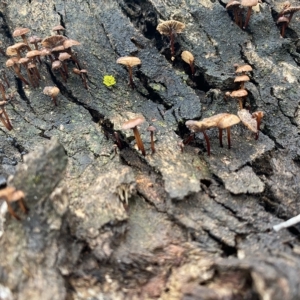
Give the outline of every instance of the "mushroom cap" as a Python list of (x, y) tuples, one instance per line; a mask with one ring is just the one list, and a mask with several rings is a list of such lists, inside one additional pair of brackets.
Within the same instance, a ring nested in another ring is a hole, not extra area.
[(174, 20), (167, 20), (169, 21), (164, 21), (157, 25), (156, 29), (161, 33), (159, 34), (168, 35), (172, 32), (175, 33), (180, 33), (184, 30), (185, 26), (185, 24), (181, 22)]
[(224, 129), (230, 127), (239, 123), (240, 122), (240, 118), (237, 116), (233, 114), (227, 114), (217, 123), (217, 127), (221, 129)]
[(19, 64), (23, 64), (24, 62), (24, 64), (29, 62), (31, 60), (29, 58), (25, 57), (24, 58), (20, 58), (18, 62)]
[(40, 37), (36, 36), (32, 36), (28, 38), (28, 42), (31, 44), (33, 44), (41, 42), (42, 40)]
[(66, 29), (61, 25), (58, 25), (54, 27), (53, 26), (52, 31), (64, 30), (63, 31)]
[(41, 51), (37, 50), (32, 50), (28, 52), (27, 51), (26, 57), (28, 58), (32, 58), (40, 55), (41, 53)]
[(27, 49), (28, 46), (24, 43), (22, 42), (18, 42), (20, 43), (17, 43), (11, 46), (7, 47), (6, 54), (9, 56), (13, 56), (17, 54), (18, 52), (19, 51), (20, 51), (25, 48)]
[(55, 86), (46, 86), (43, 91), (44, 94), (52, 97), (55, 96), (57, 96), (59, 94), (60, 90)]
[(207, 129), (203, 123), (204, 122), (192, 120), (189, 120), (185, 122), (185, 124), (189, 129), (192, 132), (201, 132)]
[(42, 48), (40, 51), (40, 56), (44, 56), (51, 55), (51, 51), (52, 52), (49, 48)]
[(227, 3), (226, 8), (228, 10), (235, 9), (236, 7), (241, 5), (241, 2), (237, 0), (231, 0)]
[(63, 53), (60, 53), (58, 58), (61, 62), (62, 61), (69, 59), (71, 56), (71, 55), (65, 52), (61, 52)]
[(129, 67), (133, 67), (133, 66), (141, 64), (141, 60), (137, 57), (127, 56), (123, 57), (118, 58), (116, 62), (120, 64), (121, 64), (125, 65)]
[(188, 51), (183, 51), (181, 54), (181, 56), (182, 60), (189, 64), (194, 62), (194, 57), (192, 53)]
[(56, 60), (54, 61), (53, 61), (51, 66), (53, 70), (54, 70), (58, 69), (62, 67), (62, 62), (60, 60)]
[(253, 119), (254, 118), (259, 118), (257, 117), (262, 118), (264, 116), (264, 112), (262, 111), (257, 111), (253, 113), (252, 114)]
[(57, 46), (53, 48), (52, 47), (52, 52), (56, 52), (65, 51), (65, 47), (62, 45), (58, 45), (60, 46)]
[(15, 57), (8, 59), (6, 62), (6, 67), (11, 67), (15, 65), (18, 61), (18, 58), (16, 57)]
[(289, 18), (285, 17), (286, 16), (282, 16), (278, 18), (276, 23), (278, 24), (283, 23), (287, 23), (288, 25), (289, 21)]
[(239, 90), (234, 91), (229, 95), (234, 98), (244, 97), (248, 95), (248, 94), (247, 90), (243, 89), (239, 89)]
[(149, 126), (147, 129), (147, 131), (153, 132), (157, 130), (156, 129), (154, 126)]
[(258, 4), (258, 0), (241, 0), (241, 5), (245, 7), (249, 7), (256, 6)]
[(221, 113), (207, 118), (205, 118), (201, 121), (197, 121), (191, 120), (186, 121), (185, 125), (193, 132), (201, 132), (207, 129), (214, 127), (216, 127), (219, 121), (227, 115), (229, 114), (227, 113)]
[(249, 111), (245, 109), (242, 109), (238, 111), (238, 115), (243, 124), (251, 131), (255, 133), (257, 133), (257, 123), (256, 121), (249, 112)]
[(36, 64), (32, 63), (29, 63), (28, 65), (28, 69), (31, 69), (36, 68)]
[(250, 80), (249, 76), (245, 75), (239, 75), (241, 76), (237, 76), (234, 80), (234, 82), (245, 82)]
[(75, 40), (69, 39), (68, 39), (64, 41), (63, 44), (64, 48), (67, 49), (73, 46), (77, 46), (82, 44), (81, 43)]
[(26, 28), (19, 27), (15, 29), (13, 33), (13, 37), (16, 37), (24, 35), (30, 32), (30, 29)]
[(72, 69), (72, 70), (74, 74), (80, 75), (81, 73), (79, 69), (75, 68)]
[(64, 44), (62, 43), (67, 40), (67, 37), (60, 35), (53, 35), (55, 36), (50, 36), (43, 39), (41, 43), (43, 47), (52, 49), (53, 48)]
[(251, 66), (249, 65), (241, 65), (243, 66), (238, 66), (235, 72), (236, 73), (249, 72), (253, 70)]
[(300, 10), (300, 7), (288, 7), (286, 8), (282, 11), (283, 16), (284, 15), (289, 14), (291, 13), (294, 13)]
[(143, 117), (136, 117), (138, 118), (131, 119), (127, 121), (124, 124), (123, 122), (122, 129), (125, 130), (132, 129), (137, 126), (143, 123), (144, 121), (145, 123), (145, 118)]

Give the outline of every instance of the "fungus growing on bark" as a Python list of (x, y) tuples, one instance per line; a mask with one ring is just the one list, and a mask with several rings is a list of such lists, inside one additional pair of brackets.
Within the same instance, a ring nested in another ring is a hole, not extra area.
[(38, 42), (39, 44), (42, 40), (40, 37), (36, 36), (32, 36), (28, 38), (28, 40), (29, 44), (33, 44), (35, 48), (35, 50), (39, 50), (38, 47)]
[(141, 60), (138, 58), (137, 57), (125, 56), (126, 57), (121, 57), (117, 59), (117, 63), (127, 66), (129, 74), (129, 85), (130, 85), (132, 89), (134, 89), (134, 85), (132, 71), (132, 67), (136, 66), (141, 64)]
[(279, 25), (281, 25), (281, 31), (280, 35), (283, 39), (285, 34), (285, 29), (286, 29), (289, 23), (290, 22), (288, 17), (284, 16), (282, 16), (278, 18), (277, 23)]
[(248, 9), (246, 17), (245, 23), (243, 27), (243, 29), (246, 29), (248, 25), (252, 11), (252, 7), (257, 5), (258, 4), (258, 0), (241, 0), (241, 5), (244, 7), (248, 7)]
[(27, 38), (26, 39), (26, 34), (30, 32), (30, 29), (26, 28), (18, 27), (18, 29), (17, 27), (13, 33), (13, 37), (17, 37), (21, 36), (21, 39), (22, 37), (24, 43), (28, 45)]
[(51, 50), (56, 47), (59, 46), (63, 45), (63, 42), (67, 40), (67, 37), (60, 35), (53, 35), (55, 36), (50, 36), (43, 39), (41, 43), (43, 47), (51, 49)]
[(242, 27), (241, 9), (240, 7), (241, 3), (240, 1), (236, 0), (230, 0), (227, 4), (226, 6), (226, 10), (232, 10), (234, 15), (234, 20), (236, 24), (240, 27)]
[(53, 60), (51, 67), (52, 65), (52, 70), (59, 70), (64, 82), (67, 82), (67, 79), (63, 69), (62, 69), (63, 67), (62, 62), (59, 60), (55, 60), (54, 62)]
[(67, 78), (68, 78), (68, 69), (67, 65), (65, 61), (67, 61), (71, 56), (71, 55), (65, 52), (61, 52), (58, 57), (58, 58), (62, 63), (64, 70), (65, 73)]
[(41, 64), (40, 55), (41, 55), (41, 51), (37, 50), (32, 50), (28, 52), (27, 51), (26, 57), (30, 59), (34, 62), (36, 61), (37, 58)]
[(185, 28), (185, 24), (181, 22), (173, 20), (168, 20), (170, 21), (164, 21), (157, 26), (156, 28), (159, 32), (160, 34), (169, 36), (170, 40), (171, 60), (173, 61), (175, 58), (175, 53), (174, 42), (175, 36), (177, 33), (181, 33), (184, 29)]
[(244, 86), (245, 82), (249, 81), (250, 80), (249, 76), (245, 75), (239, 75), (241, 76), (237, 76), (234, 81), (235, 82), (240, 83), (240, 89), (244, 89)]
[(38, 83), (35, 82), (35, 79), (31, 73), (28, 67), (29, 61), (30, 61), (29, 58), (26, 57), (24, 58), (19, 59), (18, 63), (22, 65), (23, 65), (26, 70), (29, 80), (32, 86), (34, 87), (38, 86)]
[(1, 190), (0, 191), (0, 199), (4, 199), (6, 201), (9, 213), (15, 218), (15, 219), (20, 220), (20, 217), (16, 214), (12, 208), (10, 203), (14, 202), (18, 202), (21, 209), (25, 214), (27, 211), (27, 209), (24, 202), (25, 195), (24, 194), (21, 190), (17, 190), (13, 187), (7, 187)]
[[(229, 93), (230, 97), (235, 98), (238, 100), (239, 104), (239, 108), (242, 109), (243, 109), (244, 105), (244, 102), (245, 98), (248, 94), (247, 90), (243, 89), (239, 89), (239, 90), (234, 91), (231, 93)], [(228, 93), (225, 94), (228, 95)]]
[(183, 60), (184, 61), (190, 65), (191, 71), (192, 76), (194, 76), (195, 71), (194, 64), (194, 57), (192, 53), (188, 51), (183, 51), (181, 55), (181, 57)]
[(235, 73), (237, 74), (242, 73), (242, 75), (245, 75), (246, 72), (251, 72), (253, 70), (251, 66), (249, 65), (244, 65), (238, 66), (240, 65), (235, 65), (236, 68)]
[(122, 129), (125, 130), (132, 129), (134, 134), (135, 138), (138, 148), (142, 153), (143, 156), (146, 156), (146, 154), (143, 143), (140, 136), (137, 126), (141, 124), (145, 121), (144, 117), (140, 117), (133, 119), (129, 120), (122, 125)]
[(240, 122), (240, 118), (238, 116), (231, 114), (225, 114), (227, 115), (223, 116), (217, 124), (217, 126), (219, 129), (219, 136), (220, 146), (223, 147), (222, 139), (222, 135), (223, 129), (226, 129), (227, 131), (228, 149), (232, 148), (231, 147), (231, 132), (230, 130), (232, 126), (237, 124)]
[(259, 137), (259, 133), (260, 129), (261, 119), (263, 118), (264, 114), (265, 113), (261, 111), (257, 111), (253, 113), (252, 116), (255, 120), (256, 119), (257, 125), (257, 129), (256, 138), (255, 137), (256, 141)]
[(28, 45), (22, 42), (20, 42), (8, 47), (6, 51), (6, 54), (9, 56), (17, 56), (19, 60), (21, 57), (21, 52), (26, 49), (26, 50), (30, 51), (31, 49)]
[(52, 99), (56, 107), (57, 105), (57, 95), (58, 95), (60, 91), (57, 87), (53, 86), (48, 86), (44, 88), (43, 93), (46, 95), (50, 96)]
[(149, 130), (150, 134), (151, 144), (151, 149), (153, 155), (155, 152), (154, 137), (154, 133), (156, 130), (157, 129), (153, 126), (149, 126), (147, 129), (148, 132)]
[(60, 35), (61, 34), (60, 31), (65, 31), (65, 29), (62, 25), (58, 25), (54, 27), (53, 26), (52, 31), (55, 31), (57, 35)]
[(73, 73), (80, 76), (81, 78), (85, 89), (88, 89), (87, 80), (87, 73), (88, 73), (86, 69), (82, 69), (80, 70), (76, 68), (73, 68)]
[(18, 63), (19, 59), (17, 57), (13, 57), (13, 58), (7, 60), (6, 63), (6, 67), (11, 67), (14, 71), (20, 80), (24, 82), (26, 85), (30, 85), (29, 84), (25, 78), (23, 76), (20, 71), (20, 69), (17, 63)]
[(6, 128), (6, 129), (10, 131), (10, 130), (14, 129), (13, 128), (11, 124), (7, 114), (4, 108), (4, 103), (5, 102), (7, 101), (2, 101), (1, 100), (0, 105), (2, 102), (3, 104), (1, 105), (0, 106), (0, 120)]

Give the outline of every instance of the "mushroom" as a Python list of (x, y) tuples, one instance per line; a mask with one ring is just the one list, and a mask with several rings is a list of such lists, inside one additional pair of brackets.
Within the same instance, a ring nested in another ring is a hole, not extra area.
[(245, 82), (250, 80), (249, 76), (245, 75), (239, 75), (241, 76), (237, 76), (234, 81), (235, 82), (241, 83), (240, 88), (240, 89), (244, 89), (244, 84)]
[(284, 16), (282, 16), (278, 18), (277, 23), (277, 24), (281, 25), (281, 32), (280, 34), (283, 39), (285, 34), (285, 29), (286, 29), (289, 23), (290, 22), (288, 17)]
[[(239, 101), (239, 108), (242, 109), (243, 109), (244, 103), (243, 104), (244, 100), (243, 98), (245, 98), (248, 94), (247, 90), (243, 89), (238, 89), (240, 90), (233, 91), (230, 95), (229, 93), (230, 97), (235, 98)], [(228, 96), (228, 93), (227, 94)]]
[(27, 49), (29, 51), (32, 49), (26, 44), (22, 42), (20, 42), (15, 44), (11, 46), (9, 46), (6, 50), (6, 54), (9, 56), (17, 56), (19, 60), (21, 57), (21, 51), (24, 51), (22, 50)]
[(35, 46), (35, 50), (39, 50), (38, 47), (38, 42), (39, 44), (42, 40), (40, 37), (36, 36), (32, 36), (28, 38), (28, 40), (29, 44), (33, 44)]
[(195, 72), (194, 65), (194, 57), (192, 53), (188, 51), (183, 51), (181, 55), (181, 57), (183, 60), (184, 61), (190, 65), (192, 75), (193, 77)]
[(43, 91), (44, 94), (50, 96), (52, 99), (55, 105), (56, 107), (57, 105), (57, 95), (58, 95), (60, 91), (57, 87), (53, 86), (46, 86)]
[(12, 202), (18, 202), (21, 209), (25, 214), (27, 211), (27, 209), (23, 200), (25, 196), (23, 191), (19, 190), (17, 190), (13, 187), (7, 187), (4, 189), (0, 190), (0, 199), (4, 199), (6, 201), (8, 210), (9, 212), (15, 219), (20, 220), (20, 217), (15, 213), (10, 204)]
[[(4, 109), (4, 105), (1, 105), (0, 114), (0, 120), (3, 124), (9, 131), (13, 129), (13, 128), (10, 122), (7, 114)], [(4, 102), (3, 100), (2, 102)]]
[(27, 51), (26, 57), (33, 60), (34, 63), (36, 61), (36, 57), (38, 59), (41, 64), (40, 55), (41, 55), (41, 51), (37, 50), (32, 50), (28, 52)]
[(132, 89), (134, 89), (134, 85), (132, 73), (132, 67), (141, 64), (141, 60), (139, 58), (130, 56), (124, 56), (126, 57), (122, 57), (118, 58), (116, 62), (123, 65), (127, 66), (129, 74), (129, 83)]
[(87, 80), (87, 70), (85, 69), (80, 70), (76, 68), (73, 68), (73, 73), (80, 76), (84, 85), (85, 89), (88, 89)]
[(38, 70), (38, 68), (37, 68), (35, 63), (30, 62), (28, 65), (28, 69), (32, 72), (33, 75), (36, 79), (36, 84), (38, 88), (39, 85), (39, 81), (41, 78), (40, 74)]
[(41, 43), (43, 47), (51, 49), (51, 50), (56, 47), (59, 46), (63, 45), (63, 42), (67, 40), (67, 37), (60, 35), (53, 35), (55, 36), (50, 36), (43, 39)]
[(227, 3), (226, 8), (226, 10), (233, 10), (234, 18), (235, 23), (240, 27), (242, 27), (241, 11), (240, 4), (241, 6), (241, 2), (237, 0), (231, 0)]
[(52, 62), (52, 70), (59, 70), (64, 82), (67, 82), (67, 78), (65, 74), (63, 69), (62, 68), (63, 66), (61, 61), (60, 60), (56, 60)]
[(66, 52), (61, 52), (58, 57), (58, 58), (62, 63), (64, 70), (65, 73), (68, 79), (68, 69), (67, 65), (65, 61), (69, 59), (72, 56)]
[(24, 43), (27, 45), (28, 45), (27, 39), (26, 38), (26, 34), (30, 32), (30, 29), (26, 28), (19, 27), (15, 29), (13, 33), (13, 37), (17, 37), (21, 36), (21, 39), (22, 37)]
[(264, 116), (264, 112), (260, 111), (257, 111), (253, 113), (252, 116), (255, 120), (256, 119), (257, 125), (257, 129), (256, 138), (255, 137), (256, 141), (259, 137), (260, 126), (262, 117)]
[(202, 132), (206, 141), (207, 147), (207, 152), (209, 157), (210, 155), (210, 144), (209, 139), (205, 131), (206, 130), (213, 127), (217, 127), (218, 122), (225, 116), (228, 114), (226, 113), (221, 113), (219, 114), (218, 114), (208, 118), (204, 118), (202, 121), (198, 121), (190, 120), (186, 121), (185, 125), (194, 133), (198, 132)]
[(143, 156), (146, 156), (146, 154), (143, 143), (140, 136), (137, 126), (141, 124), (145, 121), (144, 117), (137, 117), (137, 118), (129, 120), (122, 125), (122, 129), (125, 130), (132, 129), (134, 134), (135, 138), (138, 148), (142, 153)]
[(241, 0), (241, 5), (245, 7), (248, 7), (248, 9), (246, 17), (245, 23), (243, 27), (243, 29), (246, 29), (248, 25), (250, 18), (252, 10), (252, 7), (257, 5), (258, 4), (258, 0)]
[(154, 133), (156, 130), (157, 129), (153, 126), (149, 126), (147, 129), (148, 132), (149, 130), (150, 134), (151, 144), (151, 149), (153, 155), (155, 153), (154, 138)]
[(17, 66), (18, 60), (17, 56), (12, 58), (7, 60), (6, 63), (6, 67), (12, 67), (19, 79), (25, 83), (26, 85), (30, 85), (29, 84), (25, 78), (23, 76), (20, 71), (20, 69), (18, 65)]
[(81, 43), (75, 40), (69, 39), (68, 39), (63, 42), (63, 45), (67, 53), (70, 54), (72, 59), (80, 70), (81, 68), (79, 62), (77, 58), (72, 51), (72, 49), (70, 49), (74, 46), (78, 46), (82, 44)]
[(173, 20), (168, 20), (170, 21), (164, 21), (159, 24), (156, 28), (159, 32), (160, 34), (169, 36), (170, 38), (170, 42), (171, 58), (172, 62), (175, 58), (175, 54), (174, 41), (175, 34), (180, 33), (184, 30), (185, 26), (185, 24), (181, 22)]
[(238, 74), (238, 73), (242, 73), (242, 75), (245, 75), (246, 72), (251, 72), (253, 70), (251, 66), (249, 65), (243, 65), (239, 66), (237, 65), (235, 66), (236, 68), (235, 73)]
[(56, 31), (56, 34), (59, 35), (60, 35), (60, 31), (65, 31), (65, 29), (62, 25), (58, 25), (54, 27), (53, 26), (52, 31)]
[(28, 77), (30, 82), (33, 87), (34, 87), (38, 86), (38, 83), (36, 83), (28, 67), (28, 64), (30, 60), (28, 60), (30, 59), (26, 57), (24, 58), (19, 59), (18, 64), (20, 64), (24, 66), (27, 72)]
[(220, 121), (217, 124), (218, 129), (219, 127), (219, 134), (220, 146), (223, 147), (222, 139), (222, 135), (223, 129), (226, 129), (227, 131), (228, 149), (232, 148), (231, 147), (231, 142), (230, 137), (231, 133), (230, 130), (231, 126), (238, 124), (240, 122), (240, 118), (238, 116), (231, 114), (226, 114), (226, 115), (222, 117)]

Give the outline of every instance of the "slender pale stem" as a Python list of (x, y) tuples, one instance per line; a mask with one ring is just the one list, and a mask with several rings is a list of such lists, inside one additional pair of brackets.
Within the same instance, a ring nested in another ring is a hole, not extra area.
[(137, 128), (137, 127), (136, 125), (133, 129), (133, 131), (136, 141), (138, 148), (142, 153), (143, 156), (146, 156), (146, 154), (143, 143), (140, 136), (139, 132)]

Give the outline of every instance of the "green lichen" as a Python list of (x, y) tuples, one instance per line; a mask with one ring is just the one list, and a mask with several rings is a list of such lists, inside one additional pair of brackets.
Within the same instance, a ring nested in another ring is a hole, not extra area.
[(115, 77), (111, 75), (105, 75), (103, 78), (103, 84), (108, 87), (115, 85), (116, 83)]

